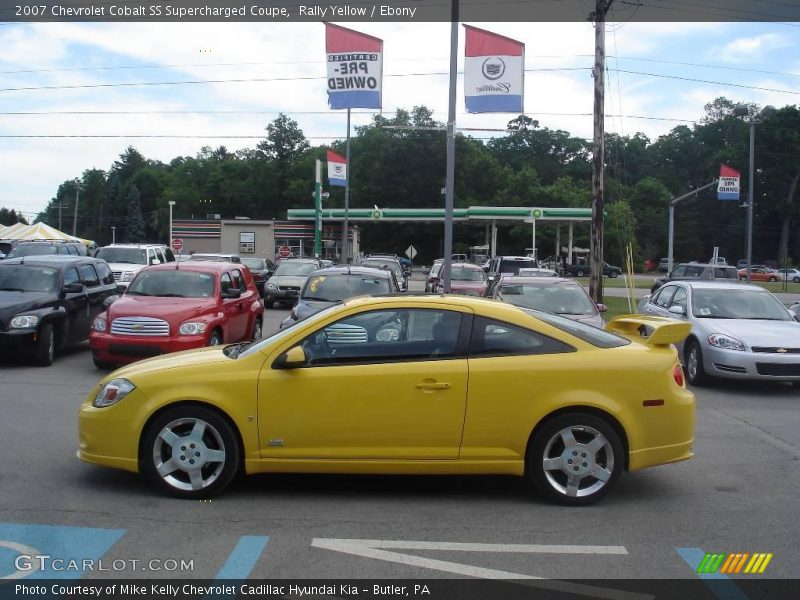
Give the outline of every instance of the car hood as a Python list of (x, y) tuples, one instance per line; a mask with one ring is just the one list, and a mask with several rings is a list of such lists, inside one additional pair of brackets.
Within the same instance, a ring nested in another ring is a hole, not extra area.
[(302, 287), (305, 283), (308, 277), (306, 276), (277, 276), (273, 275), (269, 280), (269, 283), (278, 286), (280, 285), (285, 286), (291, 286)]
[(486, 282), (480, 281), (451, 281), (451, 290), (485, 290), (487, 286)]
[(108, 319), (112, 320), (119, 317), (132, 316), (143, 316), (163, 319), (168, 321), (183, 320), (202, 313), (216, 306), (216, 300), (208, 298), (187, 298), (138, 296), (126, 294), (109, 306), (108, 311)]
[(301, 298), (296, 306), (296, 313), (298, 320), (302, 320), (336, 303), (327, 301), (309, 300)]
[(126, 378), (136, 382), (136, 378), (168, 369), (189, 368), (203, 369), (208, 366), (233, 360), (223, 354), (224, 345), (210, 348), (203, 348), (172, 353), (139, 361), (118, 369), (107, 376), (104, 381), (119, 378)]
[(695, 319), (694, 323), (700, 325), (707, 334), (720, 333), (733, 337), (751, 347), (800, 347), (800, 323), (793, 321), (775, 321), (740, 319)]
[(44, 308), (48, 306), (54, 306), (57, 302), (55, 294), (46, 292), (28, 292), (0, 291), (0, 320), (4, 321), (22, 312)]
[(110, 270), (115, 271), (138, 271), (144, 268), (147, 265), (135, 263), (108, 263)]

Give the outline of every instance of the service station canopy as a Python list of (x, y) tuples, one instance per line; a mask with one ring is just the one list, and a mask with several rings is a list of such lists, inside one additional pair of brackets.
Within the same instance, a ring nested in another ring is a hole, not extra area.
[[(503, 220), (510, 220), (522, 222), (541, 221), (571, 222), (591, 220), (592, 209), (586, 208), (492, 207), (473, 206), (466, 208), (454, 208), (454, 220), (458, 221), (487, 222)], [(384, 208), (350, 208), (347, 212), (348, 219), (354, 221), (418, 221), (443, 222), (445, 217), (445, 209), (428, 209), (406, 208), (402, 209)], [(315, 209), (289, 209), (287, 215), (288, 220), (315, 220)], [(325, 220), (344, 221), (345, 209), (338, 208), (321, 210), (321, 218)]]

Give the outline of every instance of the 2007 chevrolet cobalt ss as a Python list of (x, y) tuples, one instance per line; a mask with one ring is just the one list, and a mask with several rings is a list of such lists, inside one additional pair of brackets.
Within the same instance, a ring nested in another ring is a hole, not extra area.
[(354, 299), (334, 306), (258, 342), (183, 352), (140, 362), (111, 373), (99, 383), (82, 405), (79, 416), (80, 458), (88, 462), (143, 473), (161, 490), (182, 498), (205, 498), (220, 493), (241, 469), (248, 473), (275, 472), (421, 474), (508, 474), (529, 477), (547, 499), (569, 505), (586, 505), (601, 499), (624, 471), (685, 460), (692, 456), (696, 401), (685, 385), (675, 346), (689, 334), (689, 324), (656, 317), (618, 317), (601, 330), (581, 323), (487, 299), (461, 296), (391, 296)]

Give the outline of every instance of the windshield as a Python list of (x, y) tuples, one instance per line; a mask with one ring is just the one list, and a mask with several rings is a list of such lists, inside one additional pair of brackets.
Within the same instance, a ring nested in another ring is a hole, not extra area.
[(317, 264), (309, 262), (297, 262), (287, 261), (281, 263), (277, 268), (274, 274), (275, 277), (286, 276), (295, 276), (304, 277), (308, 275), (319, 268)]
[(147, 253), (145, 249), (133, 248), (118, 248), (106, 247), (99, 250), (96, 257), (104, 260), (109, 263), (127, 263), (144, 265), (147, 264)]
[(481, 269), (464, 267), (456, 267), (451, 270), (451, 281), (473, 281), (482, 282), (486, 279), (484, 273)]
[(398, 263), (394, 261), (372, 260), (366, 260), (361, 263), (361, 266), (386, 270), (391, 270), (395, 275), (399, 279), (403, 278), (403, 269)]
[(309, 278), (301, 297), (306, 300), (335, 302), (344, 300), (353, 296), (384, 294), (390, 293), (389, 282), (388, 278), (353, 274), (336, 274), (334, 275), (320, 275)]
[(176, 270), (165, 271), (141, 271), (127, 289), (127, 295), (135, 295), (165, 297), (201, 298), (208, 298), (212, 296), (214, 291), (214, 278), (213, 274)]
[(592, 316), (597, 314), (597, 309), (580, 286), (569, 283), (553, 285), (538, 285), (533, 283), (511, 285), (502, 285), (497, 296), (504, 301), (520, 307), (533, 309), (555, 314)]
[(189, 260), (194, 261), (222, 262), (232, 262), (229, 256), (217, 255), (198, 254), (194, 254), (189, 257)]
[(42, 267), (19, 265), (13, 266), (5, 266), (0, 269), (0, 291), (41, 292), (51, 292), (56, 289), (57, 277), (57, 273), (55, 269)]
[(28, 256), (47, 255), (58, 254), (58, 248), (50, 244), (30, 244), (28, 245), (21, 245), (12, 250), (7, 256), (7, 258), (16, 258)]
[(264, 259), (248, 258), (242, 258), (242, 263), (249, 268), (255, 270), (262, 270), (266, 268)]
[(557, 328), (581, 340), (600, 348), (612, 348), (624, 346), (630, 344), (630, 340), (584, 323), (556, 315), (539, 311), (523, 308), (522, 310), (528, 314)]
[(692, 307), (693, 315), (698, 318), (773, 320), (787, 321), (792, 320), (790, 315), (780, 301), (766, 291), (739, 289), (695, 289), (692, 296)]

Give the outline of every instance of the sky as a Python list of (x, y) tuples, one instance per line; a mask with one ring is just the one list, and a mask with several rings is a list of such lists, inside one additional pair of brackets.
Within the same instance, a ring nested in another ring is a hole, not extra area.
[[(202, 147), (253, 148), (265, 134), (265, 126), (282, 111), (297, 121), (313, 146), (346, 136), (346, 112), (327, 108), (324, 27), (321, 23), (33, 23), (0, 25), (0, 160), (1, 206), (22, 212), (29, 221), (56, 195), (59, 184), (93, 168), (108, 170), (129, 144), (148, 158), (167, 162), (177, 156), (195, 156)], [(606, 131), (627, 135), (644, 132), (652, 141), (681, 124), (691, 125), (703, 117), (705, 104), (722, 95), (736, 101), (781, 107), (800, 103), (800, 23), (640, 23), (607, 23)], [(525, 112), (545, 126), (591, 139), (594, 35), (591, 23), (468, 23), (525, 42)], [(396, 108), (430, 107), (439, 122), (447, 119), (450, 23), (368, 23), (342, 24), (384, 40), (383, 112), (390, 116)], [(466, 114), (459, 76), (456, 125), (479, 139), (500, 135), (514, 114)], [(369, 123), (375, 111), (354, 110), (353, 126)], [(463, 28), (459, 34), (459, 70), (463, 67)]]

